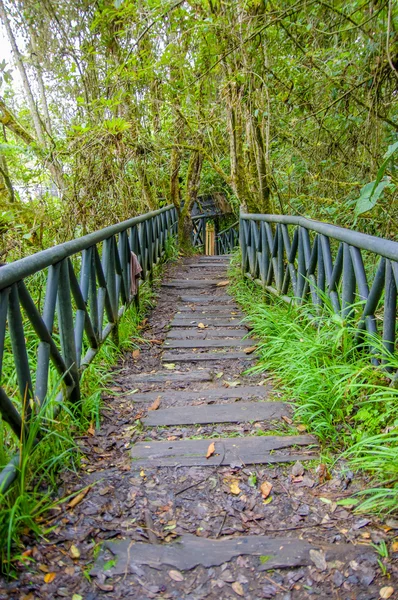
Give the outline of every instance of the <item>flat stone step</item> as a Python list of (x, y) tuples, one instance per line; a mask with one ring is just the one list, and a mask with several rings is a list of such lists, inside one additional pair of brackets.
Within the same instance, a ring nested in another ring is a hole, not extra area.
[(180, 295), (179, 298), (182, 302), (195, 303), (226, 303), (232, 302), (231, 303), (235, 304), (235, 300), (231, 296), (223, 294), (217, 295), (207, 294), (203, 293), (197, 296), (185, 295)]
[(203, 319), (201, 318), (212, 319), (226, 319), (233, 318), (238, 320), (242, 320), (245, 316), (244, 314), (239, 312), (232, 309), (227, 309), (224, 307), (218, 311), (210, 308), (206, 311), (201, 311), (179, 312), (175, 313), (175, 318), (179, 320), (196, 321)]
[(181, 402), (191, 403), (193, 401), (197, 401), (204, 400), (208, 402), (212, 402), (219, 400), (233, 399), (236, 401), (243, 399), (263, 399), (267, 397), (269, 393), (269, 386), (237, 386), (232, 388), (223, 387), (210, 389), (206, 389), (199, 391), (177, 391), (171, 390), (163, 391), (155, 391), (140, 393), (136, 393), (131, 396), (132, 402), (149, 402), (151, 403), (159, 397), (160, 401), (180, 403)]
[(206, 315), (211, 311), (211, 314), (214, 314), (218, 316), (219, 313), (223, 314), (227, 314), (229, 316), (245, 316), (243, 312), (236, 305), (232, 304), (226, 305), (221, 303), (217, 306), (212, 306), (195, 304), (187, 305), (177, 306), (177, 314), (185, 315), (186, 314), (195, 316), (202, 313)]
[(174, 408), (167, 408), (149, 412), (147, 417), (143, 419), (143, 423), (147, 426), (162, 426), (206, 424), (215, 423), (243, 423), (253, 421), (260, 421), (277, 419), (283, 416), (288, 416), (292, 413), (289, 405), (283, 402), (240, 402), (242, 403), (212, 405), (190, 406)]
[(166, 339), (204, 339), (227, 338), (243, 338), (248, 332), (246, 328), (236, 329), (223, 329), (221, 328), (216, 330), (212, 329), (206, 329), (190, 328), (184, 329), (171, 329), (168, 333)]
[(207, 318), (186, 320), (187, 319), (174, 319), (170, 324), (172, 328), (177, 327), (192, 328), (197, 329), (198, 323), (202, 323), (208, 327), (226, 328), (230, 327), (235, 328), (241, 323), (241, 319), (236, 319), (232, 318), (228, 319), (222, 318), (216, 318), (214, 317), (210, 319)]
[(196, 382), (203, 382), (212, 381), (213, 377), (212, 373), (208, 370), (203, 369), (203, 370), (185, 372), (171, 371), (152, 373), (147, 373), (131, 374), (131, 380), (135, 383), (143, 382), (154, 383), (161, 383), (167, 381)]
[(180, 362), (190, 362), (213, 361), (234, 360), (247, 361), (254, 360), (255, 356), (241, 352), (202, 352), (198, 353), (190, 352), (178, 354), (180, 353), (165, 352), (162, 357), (163, 362), (171, 363)]
[(223, 339), (212, 340), (210, 339), (197, 339), (193, 340), (175, 340), (166, 341), (164, 346), (171, 349), (184, 348), (216, 348), (239, 347), (244, 348), (254, 346), (255, 342), (253, 340), (231, 339), (233, 340)]
[[(139, 442), (134, 445), (131, 452), (134, 466), (138, 468), (149, 467), (206, 466), (265, 464), (288, 462), (293, 462), (317, 458), (317, 455), (308, 453), (300, 455), (283, 452), (277, 455), (276, 451), (291, 448), (297, 446), (305, 446), (316, 444), (315, 438), (307, 435), (298, 435), (296, 436), (266, 436), (238, 438), (205, 439), (193, 440), (147, 442)], [(215, 451), (210, 457), (206, 458), (207, 451), (212, 442), (215, 446)]]
[(162, 283), (162, 287), (177, 288), (182, 289), (199, 288), (203, 288), (203, 287), (207, 288), (216, 287), (219, 282), (217, 279), (202, 279), (204, 280), (198, 279), (191, 279), (193, 280), (185, 279), (175, 279), (168, 282)]
[[(136, 571), (138, 565), (144, 565), (157, 569), (167, 566), (182, 571), (188, 571), (198, 566), (209, 568), (220, 566), (240, 556), (250, 556), (259, 557), (258, 571), (299, 567), (315, 565), (310, 553), (311, 549), (325, 556), (326, 563), (332, 563), (337, 560), (345, 564), (359, 556), (369, 557), (375, 554), (374, 549), (368, 546), (349, 544), (322, 544), (316, 541), (309, 542), (297, 537), (275, 537), (259, 535), (228, 537), (213, 539), (185, 534), (171, 542), (164, 544), (154, 544), (136, 541), (130, 538), (114, 541), (107, 540), (102, 545), (101, 550), (89, 575), (102, 577), (105, 572), (109, 577), (122, 576)], [(177, 594), (179, 598), (185, 597), (184, 591)], [(114, 559), (110, 564), (109, 557)], [(259, 558), (266, 557), (265, 561)]]

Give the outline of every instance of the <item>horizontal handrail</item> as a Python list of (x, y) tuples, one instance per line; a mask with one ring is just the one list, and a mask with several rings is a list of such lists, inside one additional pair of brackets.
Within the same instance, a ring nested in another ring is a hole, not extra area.
[(398, 242), (347, 229), (342, 227), (297, 216), (291, 216), (267, 214), (251, 214), (241, 212), (240, 219), (248, 219), (253, 221), (284, 224), (300, 226), (313, 231), (333, 238), (339, 241), (347, 243), (358, 248), (379, 254), (394, 261), (398, 261)]
[[(178, 217), (175, 207), (170, 205), (163, 208), (122, 222), (0, 267), (0, 414), (16, 438), (16, 445), (23, 444), (28, 432), (35, 404), (46, 406), (51, 373), (50, 360), (58, 380), (62, 380), (62, 389), (55, 401), (59, 404), (63, 398), (80, 407), (80, 378), (83, 371), (95, 357), (106, 338), (112, 333), (114, 340), (118, 342), (118, 322), (131, 301), (139, 304), (138, 272), (141, 267), (143, 280), (151, 277), (154, 265), (164, 256), (169, 237), (177, 233)], [(29, 277), (44, 270), (46, 278), (45, 295), (42, 309), (38, 304), (34, 288), (30, 290)], [(0, 474), (0, 491), (4, 492), (16, 477), (19, 463), (15, 456)], [(17, 384), (13, 384), (14, 376), (5, 382), (2, 371), (5, 353), (13, 360)], [(35, 349), (27, 348), (28, 338)]]
[(228, 227), (221, 231), (217, 233), (217, 236), (220, 236), (225, 233), (231, 230), (231, 229), (235, 229), (239, 224), (239, 220), (237, 221)]
[(114, 225), (109, 226), (103, 229), (63, 243), (18, 260), (12, 263), (3, 266), (0, 270), (0, 290), (16, 282), (45, 268), (101, 242), (147, 220), (174, 209), (174, 205), (169, 205), (158, 210), (154, 211), (126, 220)]
[[(290, 302), (300, 304), (311, 302), (319, 313), (327, 300), (334, 313), (339, 314), (353, 325), (358, 344), (370, 350), (373, 364), (387, 363), (389, 355), (395, 353), (397, 311), (398, 267), (398, 243), (393, 241), (362, 233), (333, 225), (296, 216), (251, 214), (241, 212), (239, 231), (243, 273), (258, 283), (265, 289)], [(376, 342), (369, 341), (365, 343), (364, 334), (365, 329), (373, 336), (381, 338), (383, 350), (377, 353), (375, 349)], [(365, 262), (361, 251), (371, 252), (377, 260)]]

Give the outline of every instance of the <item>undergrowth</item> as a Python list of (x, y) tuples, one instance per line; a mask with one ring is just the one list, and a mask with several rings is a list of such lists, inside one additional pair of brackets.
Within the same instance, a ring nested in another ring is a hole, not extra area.
[[(133, 303), (126, 311), (119, 323), (118, 335), (119, 339), (118, 345), (108, 336), (95, 359), (83, 373), (80, 381), (82, 402), (80, 412), (74, 411), (69, 403), (59, 405), (55, 400), (63, 381), (58, 381), (52, 388), (42, 406), (35, 402), (31, 402), (33, 415), (29, 424), (29, 432), (25, 439), (7, 450), (4, 445), (0, 443), (0, 466), (4, 467), (9, 462), (10, 452), (17, 451), (18, 477), (11, 487), (0, 495), (0, 557), (3, 573), (12, 577), (14, 573), (14, 565), (19, 561), (30, 561), (29, 556), (23, 553), (23, 536), (29, 533), (39, 536), (45, 537), (51, 528), (51, 519), (48, 523), (46, 516), (50, 509), (67, 502), (68, 498), (57, 498), (57, 475), (60, 470), (79, 470), (81, 455), (76, 439), (79, 434), (100, 426), (101, 397), (106, 393), (115, 373), (114, 367), (120, 355), (137, 347), (139, 343), (144, 341), (140, 332), (140, 324), (150, 308), (154, 306), (156, 297), (155, 289), (160, 280), (162, 266), (155, 266), (152, 272), (151, 281), (145, 281), (140, 287), (140, 302), (138, 306)], [(174, 259), (177, 255), (177, 247), (172, 239), (166, 246), (166, 259)], [(3, 422), (0, 426), (0, 436), (5, 439), (5, 426)]]
[[(255, 372), (271, 371), (286, 401), (294, 402), (295, 418), (305, 425), (307, 430), (317, 435), (326, 452), (330, 450), (347, 459), (350, 467), (372, 475), (370, 487), (362, 493), (358, 500), (358, 509), (386, 514), (398, 510), (398, 389), (390, 386), (390, 379), (382, 368), (372, 365), (369, 354), (360, 350), (354, 341), (354, 326), (335, 314), (325, 299), (325, 305), (321, 315), (317, 314), (314, 306), (298, 306), (286, 303), (262, 290), (256, 283), (243, 279), (239, 267), (239, 257), (235, 257), (230, 274), (231, 291), (248, 316), (258, 342), (257, 346), (259, 361), (250, 371)], [(382, 347), (381, 341), (365, 333), (363, 344), (372, 347), (374, 356), (381, 355)], [(398, 370), (398, 358), (390, 355), (387, 362), (392, 371)]]

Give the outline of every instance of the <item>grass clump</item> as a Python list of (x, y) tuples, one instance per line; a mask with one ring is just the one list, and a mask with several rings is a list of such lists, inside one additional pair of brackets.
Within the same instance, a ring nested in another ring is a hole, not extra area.
[[(314, 306), (289, 305), (265, 292), (257, 284), (243, 279), (235, 261), (230, 273), (231, 291), (247, 314), (258, 342), (259, 362), (249, 371), (259, 373), (271, 370), (287, 401), (294, 402), (296, 419), (305, 424), (308, 431), (316, 434), (326, 450), (332, 448), (348, 459), (353, 468), (370, 473), (374, 479), (374, 487), (363, 492), (365, 498), (358, 508), (386, 513), (398, 510), (398, 390), (390, 385), (391, 381), (385, 370), (371, 364), (369, 353), (360, 351), (355, 343), (354, 326), (334, 313), (326, 301), (321, 315)], [(380, 340), (366, 334), (363, 343), (371, 347), (374, 356), (380, 356), (383, 349)], [(397, 357), (388, 356), (388, 365), (393, 371), (398, 369)]]

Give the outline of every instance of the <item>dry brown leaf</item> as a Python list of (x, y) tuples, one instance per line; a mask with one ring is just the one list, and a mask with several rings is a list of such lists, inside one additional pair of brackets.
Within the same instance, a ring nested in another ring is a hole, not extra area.
[(396, 541), (392, 543), (391, 549), (393, 553), (397, 553), (398, 551), (398, 541)]
[(331, 476), (326, 465), (327, 464), (322, 463), (317, 467), (316, 471), (318, 475), (319, 479), (319, 483), (324, 483), (332, 478), (331, 477)]
[(214, 454), (215, 450), (215, 444), (213, 441), (208, 447), (206, 457), (207, 458), (211, 457)]
[(236, 581), (237, 582), (232, 583), (232, 588), (236, 594), (242, 597), (244, 596), (244, 591), (242, 586), (241, 583)]
[(197, 327), (201, 329), (209, 328), (208, 327), (208, 325), (203, 324), (205, 323), (199, 322), (201, 323), (198, 323)]
[(157, 345), (161, 345), (163, 342), (160, 340), (156, 339), (152, 339), (148, 341), (150, 342), (149, 343), (155, 344)]
[(78, 547), (74, 544), (72, 544), (69, 550), (70, 555), (73, 559), (77, 559), (80, 558), (80, 551)]
[(282, 418), (286, 423), (290, 425), (291, 424), (293, 423), (292, 419), (291, 419), (285, 415), (283, 415)]
[(47, 565), (43, 564), (39, 564), (39, 567), (38, 565), (39, 570), (45, 573), (48, 573), (49, 571), (49, 569)]
[(89, 487), (84, 490), (71, 499), (67, 506), (70, 508), (73, 508), (82, 501), (87, 494), (90, 488), (91, 487)]
[(161, 399), (161, 395), (159, 395), (148, 409), (148, 411), (153, 411), (158, 409), (160, 405)]
[(136, 360), (140, 357), (140, 351), (141, 350), (137, 349), (133, 351), (132, 354), (133, 359)]
[(224, 287), (228, 285), (229, 284), (229, 280), (223, 280), (225, 281), (221, 281), (216, 284), (216, 287)]
[(379, 593), (381, 598), (384, 600), (386, 600), (390, 598), (394, 592), (394, 588), (391, 586), (388, 586), (381, 588)]
[(246, 354), (250, 354), (254, 352), (256, 350), (256, 346), (250, 346), (252, 347), (247, 347), (243, 350)]
[(240, 488), (239, 487), (238, 481), (233, 481), (230, 485), (230, 492), (235, 495), (239, 495), (241, 492)]
[(262, 496), (264, 499), (268, 498), (273, 486), (271, 486), (273, 485), (269, 482), (266, 481), (261, 484), (260, 489)]
[(180, 582), (184, 581), (184, 577), (182, 573), (176, 570), (170, 570), (168, 573), (169, 577), (175, 581)]
[(95, 426), (93, 421), (91, 421), (90, 424), (89, 429), (88, 427), (87, 433), (92, 436), (96, 435), (95, 434)]
[(69, 576), (74, 576), (75, 574), (75, 567), (66, 567), (64, 570), (65, 574), (67, 574)]
[(53, 582), (56, 576), (56, 573), (54, 572), (48, 572), (44, 577), (44, 581), (45, 583), (49, 583)]

